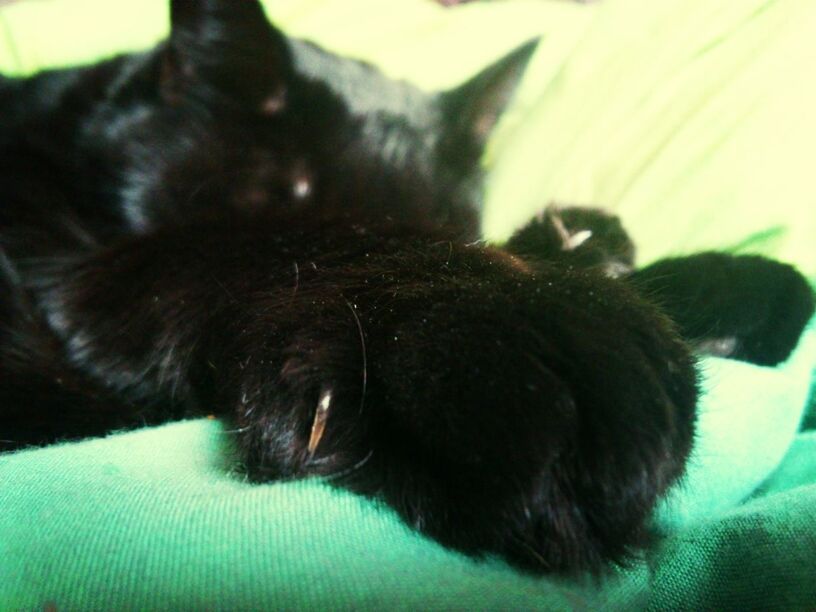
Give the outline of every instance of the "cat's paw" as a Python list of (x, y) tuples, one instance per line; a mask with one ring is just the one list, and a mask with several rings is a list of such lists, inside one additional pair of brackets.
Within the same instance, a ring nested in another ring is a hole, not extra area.
[(595, 268), (614, 278), (630, 273), (634, 266), (635, 249), (634, 244), (623, 227), (618, 217), (598, 208), (576, 207), (563, 207), (552, 205), (539, 213), (536, 217), (514, 233), (505, 246), (508, 251), (527, 258), (555, 261), (584, 268)]
[[(593, 273), (540, 265), (537, 269), (499, 251), (443, 244), (430, 251), (412, 252), (374, 264), (363, 283), (324, 277), (318, 286), (301, 276), (298, 300), (260, 303), (252, 316), (235, 318), (236, 342), (230, 377), (218, 384), (234, 408), (235, 427), (250, 474), (257, 480), (319, 476), (350, 489), (385, 501), (411, 526), (448, 546), (472, 554), (498, 554), (517, 565), (539, 572), (593, 569), (622, 560), (645, 541), (647, 520), (657, 499), (681, 474), (692, 439), (696, 393), (695, 371), (686, 346), (676, 338), (671, 323), (621, 283)], [(346, 286), (347, 296), (330, 288)]]
[(679, 326), (684, 337), (696, 345), (701, 352), (742, 360), (761, 365), (773, 366), (785, 360), (797, 345), (803, 331), (814, 312), (814, 292), (805, 278), (790, 265), (758, 256), (739, 256), (710, 252), (695, 255), (661, 260), (633, 274), (629, 280), (650, 299), (658, 304)]

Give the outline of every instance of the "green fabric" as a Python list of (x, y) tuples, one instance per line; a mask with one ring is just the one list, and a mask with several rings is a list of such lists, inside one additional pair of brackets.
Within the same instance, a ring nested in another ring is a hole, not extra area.
[[(0, 457), (0, 609), (34, 609), (53, 604), (57, 609), (300, 608), (494, 608), (813, 609), (816, 597), (816, 432), (798, 432), (816, 359), (816, 329), (811, 329), (790, 361), (774, 370), (715, 358), (704, 360), (705, 388), (697, 442), (687, 478), (660, 507), (655, 520), (668, 534), (644, 559), (600, 581), (526, 576), (495, 560), (475, 561), (445, 550), (410, 531), (387, 509), (316, 482), (250, 486), (231, 474), (230, 435), (212, 421), (195, 421)], [(816, 4), (810, 0), (711, 2), (704, 0), (608, 0), (592, 5), (538, 0), (474, 3), (448, 11), (422, 0), (273, 0), (268, 13), (290, 32), (316, 40), (335, 50), (377, 61), (388, 73), (433, 89), (452, 85), (535, 34), (543, 40), (515, 103), (497, 130), (485, 160), (490, 168), (486, 233), (499, 240), (548, 201), (602, 204), (620, 213), (640, 247), (641, 260), (707, 248), (766, 253), (795, 263), (816, 275), (816, 194), (812, 179), (812, 143), (816, 141)], [(0, 11), (0, 71), (24, 74), (46, 66), (66, 65), (152, 44), (167, 28), (165, 1), (53, 0), (12, 5)]]

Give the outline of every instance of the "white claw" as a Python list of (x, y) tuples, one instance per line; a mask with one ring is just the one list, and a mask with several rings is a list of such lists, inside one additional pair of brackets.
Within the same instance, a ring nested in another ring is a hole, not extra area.
[(332, 399), (332, 395), (331, 390), (326, 390), (321, 396), (316, 408), (309, 441), (307, 449), (311, 458), (313, 456), (324, 434)]
[(585, 229), (574, 234), (570, 235), (566, 242), (565, 246), (565, 250), (573, 250), (577, 248), (592, 237), (592, 230)]

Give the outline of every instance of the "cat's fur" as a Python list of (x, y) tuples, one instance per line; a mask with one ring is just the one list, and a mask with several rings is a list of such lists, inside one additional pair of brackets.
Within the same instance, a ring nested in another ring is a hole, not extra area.
[[(316, 476), (386, 502), (416, 529), (467, 553), (495, 553), (534, 571), (573, 571), (623, 560), (647, 539), (647, 519), (658, 497), (681, 475), (693, 438), (697, 390), (690, 341), (729, 337), (738, 357), (773, 363), (788, 355), (812, 309), (812, 297), (802, 278), (786, 266), (765, 260), (705, 255), (702, 264), (738, 274), (742, 301), (771, 288), (760, 323), (735, 314), (683, 308), (684, 292), (708, 291), (705, 271), (680, 284), (671, 280), (691, 260), (671, 260), (632, 274), (633, 246), (615, 219), (596, 212), (552, 209), (519, 232), (503, 250), (478, 244), (479, 155), (533, 48), (527, 45), (454, 91), (431, 95), (385, 78), (368, 65), (337, 58), (303, 42), (289, 41), (269, 24), (256, 1), (171, 1), (172, 36), (155, 50), (86, 67), (0, 81), (0, 436), (8, 448), (104, 434), (113, 430), (215, 412), (231, 423), (248, 472), (256, 481)], [(665, 302), (675, 323), (638, 289)], [(769, 284), (752, 283), (754, 269), (766, 270)], [(769, 354), (754, 336), (777, 339)], [(790, 287), (799, 293), (795, 308), (784, 302)], [(727, 292), (731, 275), (712, 289)], [(783, 334), (772, 325), (785, 318)]]

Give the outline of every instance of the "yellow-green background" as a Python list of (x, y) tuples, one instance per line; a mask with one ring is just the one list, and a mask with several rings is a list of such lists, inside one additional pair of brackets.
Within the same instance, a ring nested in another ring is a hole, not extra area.
[[(317, 40), (334, 50), (375, 61), (392, 76), (407, 78), (430, 90), (450, 86), (519, 43), (540, 34), (542, 42), (519, 99), (494, 139), (489, 161), (494, 170), (490, 183), (486, 233), (499, 239), (549, 200), (601, 204), (618, 210), (639, 241), (644, 262), (670, 252), (740, 246), (753, 238), (752, 247), (798, 263), (807, 271), (816, 274), (816, 191), (813, 187), (813, 163), (816, 138), (816, 44), (816, 5), (810, 0), (736, 0), (731, 2), (610, 0), (590, 5), (553, 0), (514, 0), (479, 2), (448, 11), (423, 0), (268, 0), (268, 13), (291, 33)], [(0, 69), (27, 73), (44, 65), (67, 65), (117, 50), (143, 48), (159, 38), (168, 27), (164, 1), (34, 0), (36, 5), (7, 7), (2, 25), (8, 34), (0, 40)]]

